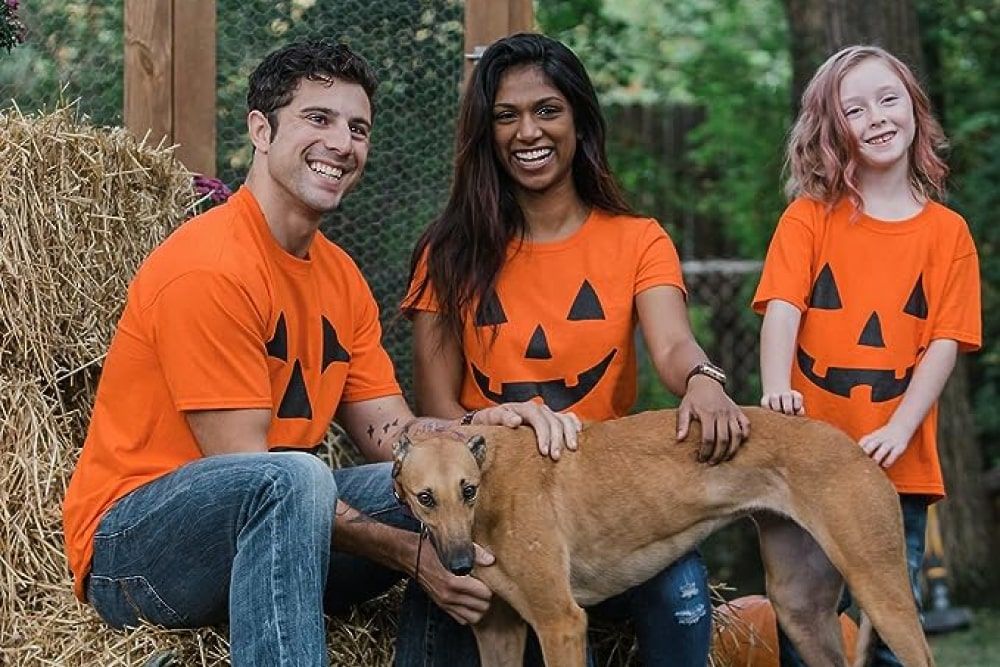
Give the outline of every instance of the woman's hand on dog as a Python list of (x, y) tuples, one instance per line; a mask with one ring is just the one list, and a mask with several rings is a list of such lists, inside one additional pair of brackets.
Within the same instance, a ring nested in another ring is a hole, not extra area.
[(535, 431), (538, 450), (542, 456), (547, 456), (554, 460), (559, 460), (564, 449), (575, 451), (578, 446), (577, 436), (582, 427), (582, 423), (574, 413), (556, 413), (543, 404), (530, 401), (516, 403), (506, 403), (477, 411), (471, 423), (478, 424), (502, 425), (509, 427), (528, 425)]
[(750, 421), (742, 411), (723, 390), (722, 386), (713, 379), (700, 375), (695, 375), (690, 380), (685, 394), (678, 409), (677, 424), (677, 440), (682, 441), (686, 438), (692, 420), (700, 422), (702, 435), (698, 456), (699, 462), (707, 462), (713, 465), (732, 458), (750, 433)]
[[(419, 573), (419, 582), (434, 602), (457, 622), (464, 625), (477, 623), (489, 608), (492, 592), (483, 582), (473, 576), (457, 576), (449, 572), (440, 562), (431, 549), (430, 556), (421, 565)], [(474, 543), (475, 553), (475, 563), (477, 567), (491, 566), (495, 561), (495, 556), (479, 545)]]

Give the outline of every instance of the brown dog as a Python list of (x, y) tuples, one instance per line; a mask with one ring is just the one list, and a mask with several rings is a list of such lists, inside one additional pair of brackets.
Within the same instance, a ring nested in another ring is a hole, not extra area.
[(593, 605), (649, 579), (718, 528), (742, 515), (756, 516), (770, 597), (783, 627), (810, 666), (844, 666), (836, 607), (844, 580), (884, 640), (907, 667), (928, 667), (934, 662), (921, 628), (906, 571), (901, 516), (897, 495), (881, 470), (844, 433), (817, 421), (747, 407), (754, 433), (733, 460), (712, 467), (696, 461), (697, 428), (686, 443), (675, 443), (675, 411), (651, 412), (588, 426), (579, 435), (579, 450), (555, 462), (539, 457), (531, 430), (476, 426), (404, 437), (396, 447), (395, 483), (401, 498), (427, 527), (439, 560), (455, 574), (469, 574), (473, 561), (473, 540), (496, 554), (497, 562), (474, 573), (497, 594), (489, 611), (474, 629), (484, 667), (519, 665), (528, 622), (538, 634), (547, 666), (585, 665), (586, 615), (581, 606)]

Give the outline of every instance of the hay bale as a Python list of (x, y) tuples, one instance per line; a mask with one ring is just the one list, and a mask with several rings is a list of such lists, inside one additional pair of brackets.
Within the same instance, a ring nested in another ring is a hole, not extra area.
[[(108, 630), (90, 607), (75, 600), (64, 554), (61, 526), (62, 499), (83, 440), (102, 361), (121, 310), (128, 282), (146, 255), (194, 210), (198, 202), (190, 174), (175, 160), (169, 147), (144, 145), (120, 128), (94, 128), (67, 106), (38, 116), (24, 116), (16, 107), (0, 113), (0, 385), (0, 665), (142, 665), (149, 656), (166, 649), (174, 650), (183, 665), (228, 665), (226, 628), (171, 632), (149, 626), (125, 632)], [(387, 665), (391, 663), (397, 599), (369, 604), (328, 625), (332, 665)], [(343, 445), (332, 444), (327, 455), (336, 462), (350, 457)]]

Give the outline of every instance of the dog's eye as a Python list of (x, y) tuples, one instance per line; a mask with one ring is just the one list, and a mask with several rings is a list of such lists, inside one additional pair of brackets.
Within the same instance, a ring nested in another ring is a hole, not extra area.
[(428, 491), (421, 491), (415, 496), (420, 504), (428, 508), (433, 508), (435, 505), (435, 501), (434, 497), (432, 493)]
[(477, 492), (477, 487), (473, 485), (465, 485), (462, 490), (463, 497), (465, 501), (470, 502), (476, 498)]

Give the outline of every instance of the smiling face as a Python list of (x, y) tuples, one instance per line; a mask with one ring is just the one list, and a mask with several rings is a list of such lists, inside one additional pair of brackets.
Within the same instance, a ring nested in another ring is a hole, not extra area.
[(545, 191), (572, 180), (572, 166), (577, 144), (573, 112), (567, 100), (538, 66), (530, 65), (510, 69), (503, 75), (495, 97), (493, 109), (493, 133), (495, 154), (504, 169), (519, 188), (534, 192)]
[(846, 72), (840, 84), (840, 104), (863, 168), (881, 171), (892, 169), (907, 169), (909, 150), (914, 139), (915, 125), (912, 101), (902, 80), (884, 60), (870, 56)]
[(274, 132), (270, 122), (261, 123), (263, 116), (258, 110), (251, 113), (251, 132), (258, 158), (265, 161), (266, 187), (289, 207), (307, 209), (317, 216), (338, 207), (341, 200), (360, 180), (367, 159), (371, 126), (371, 109), (368, 96), (360, 85), (338, 79), (320, 80), (302, 79), (290, 102), (275, 112), (277, 128)]

